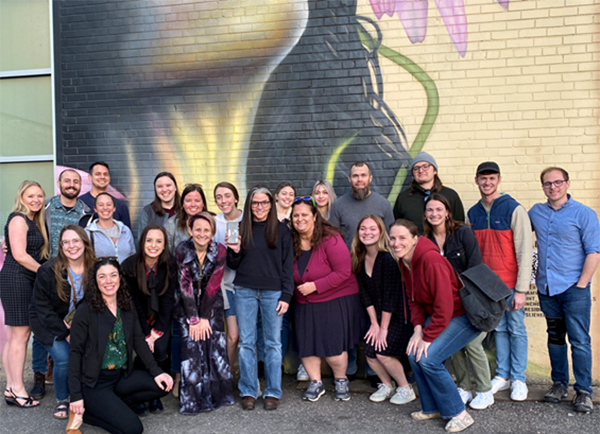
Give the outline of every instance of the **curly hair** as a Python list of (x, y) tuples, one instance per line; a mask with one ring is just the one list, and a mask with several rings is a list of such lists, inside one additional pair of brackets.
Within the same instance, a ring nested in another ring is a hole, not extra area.
[(84, 298), (89, 302), (91, 311), (96, 311), (100, 312), (104, 311), (106, 304), (98, 286), (96, 277), (100, 268), (105, 265), (109, 265), (117, 269), (119, 276), (119, 287), (117, 291), (117, 306), (121, 309), (126, 311), (132, 309), (132, 303), (130, 294), (125, 281), (121, 267), (117, 260), (115, 258), (103, 257), (97, 260), (90, 274), (88, 282), (88, 290)]
[[(318, 248), (324, 239), (333, 236), (337, 234), (341, 235), (341, 231), (322, 217), (315, 204), (313, 199), (301, 198), (296, 198), (292, 205), (292, 217), (294, 212), (294, 208), (299, 205), (302, 204), (308, 205), (315, 220), (313, 234), (311, 238), (311, 248)], [(291, 229), (293, 240), (294, 259), (296, 260), (302, 253), (300, 234), (292, 223)]]

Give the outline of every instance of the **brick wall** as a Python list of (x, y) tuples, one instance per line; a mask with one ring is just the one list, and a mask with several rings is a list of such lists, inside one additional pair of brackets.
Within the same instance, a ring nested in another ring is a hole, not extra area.
[[(59, 2), (56, 19), (60, 81), (57, 93), (59, 124), (59, 163), (83, 169), (98, 158), (110, 162), (114, 185), (129, 197), (134, 213), (152, 198), (152, 179), (159, 170), (173, 170), (181, 184), (200, 181), (210, 194), (215, 183), (226, 180), (236, 183), (242, 191), (261, 180), (273, 187), (281, 180), (291, 180), (306, 194), (316, 179), (327, 177), (334, 180), (337, 193), (346, 192), (348, 164), (360, 158), (373, 164), (377, 190), (393, 199), (405, 182), (403, 169), (420, 146), (437, 159), (441, 180), (458, 191), (468, 209), (479, 198), (473, 179), (476, 164), (491, 158), (499, 163), (503, 173), (502, 187), (528, 208), (544, 198), (538, 180), (541, 169), (557, 164), (571, 172), (573, 197), (600, 211), (599, 93), (600, 43), (600, 2), (596, 0), (546, 0), (510, 1), (507, 10), (494, 0), (468, 0), (465, 9), (468, 34), (465, 57), (456, 50), (434, 2), (430, 2), (425, 41), (411, 45), (398, 16), (377, 19), (368, 0), (108, 1)], [(530, 374), (547, 369), (543, 319), (528, 318), (532, 339)], [(421, 81), (393, 60), (396, 51), (424, 69), (437, 89), (438, 98), (428, 100)], [(424, 143), (416, 141), (428, 108), (440, 110)], [(380, 29), (381, 47), (376, 55), (362, 44), (358, 34), (363, 28), (371, 43), (378, 41), (376, 26)], [(592, 336), (600, 336), (600, 322), (594, 320)], [(595, 360), (600, 356), (598, 342), (594, 342)], [(592, 317), (598, 317), (600, 310), (596, 301)], [(595, 379), (600, 378), (599, 364), (594, 365)]]

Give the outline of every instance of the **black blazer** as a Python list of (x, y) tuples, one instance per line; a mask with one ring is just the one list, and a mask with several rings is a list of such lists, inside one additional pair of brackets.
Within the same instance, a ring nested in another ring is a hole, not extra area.
[[(56, 261), (53, 259), (43, 264), (38, 270), (34, 286), (32, 298), (29, 308), (29, 321), (31, 329), (38, 341), (45, 347), (51, 347), (55, 339), (60, 340), (64, 340), (69, 334), (69, 330), (65, 325), (63, 320), (67, 315), (69, 310), (70, 300), (62, 301), (58, 296), (55, 276), (53, 267)], [(70, 298), (72, 289), (65, 270), (63, 277), (67, 284), (67, 293)]]
[[(91, 311), (88, 301), (84, 301), (78, 307), (71, 328), (69, 363), (69, 385), (71, 402), (83, 399), (82, 392), (82, 383), (93, 388), (96, 384), (100, 371), (109, 335), (112, 330), (116, 319), (107, 307), (102, 312)], [(153, 378), (163, 373), (156, 363), (142, 333), (135, 309), (121, 310), (121, 315), (127, 349), (127, 362), (126, 377), (133, 371), (133, 350), (140, 357)]]
[[(124, 260), (122, 264), (123, 274), (135, 306), (143, 333), (147, 337), (151, 332), (151, 328), (147, 321), (149, 308), (148, 307), (148, 301), (150, 297), (142, 292), (138, 285), (136, 274), (137, 274), (136, 267), (139, 252)], [(170, 334), (173, 307), (175, 303), (175, 291), (178, 284), (177, 265), (172, 255), (170, 265), (171, 277), (168, 289), (164, 294), (159, 296), (159, 311), (154, 324), (153, 328), (166, 334)], [(158, 292), (160, 293), (164, 287), (167, 276), (166, 266), (158, 267), (157, 273), (158, 283)]]

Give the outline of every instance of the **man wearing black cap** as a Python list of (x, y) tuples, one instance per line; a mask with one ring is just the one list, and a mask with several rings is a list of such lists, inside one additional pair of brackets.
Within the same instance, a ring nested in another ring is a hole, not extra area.
[(439, 193), (448, 199), (452, 216), (455, 220), (461, 221), (465, 221), (464, 208), (462, 202), (456, 191), (443, 185), (438, 175), (438, 167), (434, 157), (425, 152), (421, 152), (414, 157), (411, 164), (412, 179), (409, 189), (402, 191), (398, 196), (393, 210), (395, 219), (406, 219), (416, 224), (420, 233), (423, 233), (423, 222), (425, 206), (425, 201), (431, 193)]
[(531, 276), (533, 239), (531, 225), (526, 209), (508, 194), (500, 193), (498, 189), (501, 179), (499, 166), (494, 162), (485, 162), (478, 165), (475, 180), (481, 195), (481, 200), (468, 211), (468, 217), (479, 243), (483, 261), (513, 290), (513, 295), (507, 299), (507, 309), (501, 322), (495, 331), (496, 357), (497, 368), (496, 375), (492, 381), (492, 390), (494, 394), (501, 390), (511, 389), (511, 399), (515, 401), (524, 401), (527, 397), (528, 391), (525, 381), (525, 372), (528, 356), (528, 344), (527, 333), (524, 321), (525, 315), (524, 306)]

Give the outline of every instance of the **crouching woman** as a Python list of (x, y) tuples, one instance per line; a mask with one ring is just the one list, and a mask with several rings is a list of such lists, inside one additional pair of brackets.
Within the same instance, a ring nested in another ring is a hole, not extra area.
[[(173, 379), (159, 368), (145, 340), (118, 262), (111, 258), (102, 258), (94, 265), (85, 300), (78, 306), (72, 325), (70, 334), (69, 387), (71, 395), (70, 411), (83, 416), (83, 422), (100, 427), (111, 433), (143, 433), (142, 423), (131, 408), (140, 403), (162, 398), (172, 388)], [(133, 354), (134, 349), (149, 371), (133, 370)]]

